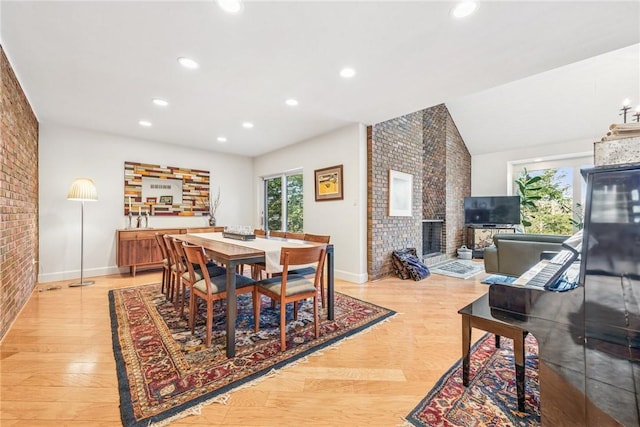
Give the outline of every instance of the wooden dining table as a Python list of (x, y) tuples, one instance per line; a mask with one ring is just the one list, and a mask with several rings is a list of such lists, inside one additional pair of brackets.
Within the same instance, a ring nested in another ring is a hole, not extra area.
[[(216, 239), (207, 238), (205, 234), (177, 234), (170, 237), (196, 245), (202, 246), (211, 259), (226, 266), (227, 307), (226, 314), (226, 353), (228, 358), (235, 357), (235, 327), (237, 315), (237, 300), (236, 295), (233, 291), (236, 287), (236, 266), (266, 261), (265, 251), (247, 246), (251, 241), (246, 242), (230, 238), (220, 239), (221, 233), (213, 233), (218, 235)], [(334, 296), (334, 245), (304, 241), (305, 246), (326, 246), (327, 257), (326, 262), (327, 269), (326, 273), (327, 281), (327, 320), (334, 320), (335, 311)], [(282, 242), (282, 246), (287, 247), (287, 242), (301, 244), (299, 240), (294, 241), (280, 238), (257, 236), (256, 239), (268, 239)]]

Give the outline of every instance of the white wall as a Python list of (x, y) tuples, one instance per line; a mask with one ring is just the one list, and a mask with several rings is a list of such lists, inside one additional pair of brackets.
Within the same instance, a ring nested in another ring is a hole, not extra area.
[[(81, 203), (66, 200), (66, 195), (74, 179), (80, 177), (92, 178), (97, 186), (98, 202), (85, 202), (84, 215), (84, 277), (129, 272), (116, 266), (116, 253), (115, 230), (126, 227), (126, 218), (123, 213), (124, 193), (124, 162), (129, 161), (183, 167), (210, 171), (212, 191), (220, 187), (222, 201), (217, 216), (218, 224), (252, 224), (253, 160), (247, 157), (235, 156), (84, 130), (56, 125), (41, 124), (39, 132), (39, 253), (39, 282), (44, 282), (76, 278), (80, 276)], [(177, 217), (150, 217), (149, 227), (203, 226), (208, 224), (208, 217)]]
[(480, 196), (507, 195), (508, 188), (512, 185), (511, 164), (526, 161), (532, 161), (539, 158), (548, 159), (593, 153), (593, 140), (582, 140), (580, 141), (569, 141), (525, 148), (472, 156), (471, 179), (471, 192), (473, 196)]
[[(254, 215), (254, 223), (259, 224), (262, 207), (262, 178), (268, 176), (298, 168), (303, 170), (304, 231), (313, 234), (330, 235), (335, 252), (335, 273), (337, 278), (357, 283), (364, 283), (367, 279), (366, 263), (367, 189), (366, 128), (361, 124), (354, 124), (330, 133), (316, 137), (254, 159), (254, 197), (256, 201)], [(343, 164), (344, 182), (344, 200), (315, 202), (314, 170)]]

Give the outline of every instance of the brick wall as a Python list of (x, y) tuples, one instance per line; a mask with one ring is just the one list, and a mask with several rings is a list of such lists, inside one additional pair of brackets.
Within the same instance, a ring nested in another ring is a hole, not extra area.
[[(463, 200), (471, 193), (471, 157), (445, 105), (441, 104), (433, 107), (368, 127), (368, 273), (370, 281), (392, 274), (390, 253), (396, 248), (411, 247), (422, 248), (422, 219), (436, 219), (443, 220), (442, 250), (450, 257), (456, 256), (456, 251), (463, 243), (464, 223)], [(413, 190), (413, 217), (388, 217), (388, 172), (389, 168), (414, 175)]]
[[(393, 273), (390, 255), (393, 250), (408, 247), (416, 247), (420, 253), (422, 246), (421, 230), (422, 208), (422, 163), (423, 153), (422, 130), (422, 112), (417, 112), (374, 125), (368, 130), (368, 238), (368, 274), (371, 281)], [(388, 177), (390, 169), (413, 175), (412, 217), (388, 217)]]
[(0, 338), (4, 336), (21, 309), (31, 294), (37, 281), (37, 265), (33, 261), (38, 257), (38, 122), (5, 55), (4, 51), (0, 45), (0, 205), (2, 218), (0, 225)]

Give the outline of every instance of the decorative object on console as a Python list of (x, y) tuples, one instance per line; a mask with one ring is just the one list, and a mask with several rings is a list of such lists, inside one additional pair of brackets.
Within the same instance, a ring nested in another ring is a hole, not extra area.
[(605, 141), (623, 139), (627, 138), (640, 137), (640, 123), (626, 123), (624, 124), (610, 124), (608, 133), (600, 140)]
[(84, 201), (97, 201), (97, 191), (94, 183), (91, 179), (85, 178), (77, 178), (73, 183), (67, 195), (67, 200), (77, 201), (81, 201), (81, 243), (80, 266), (80, 281), (69, 284), (70, 287), (85, 286), (94, 284), (94, 281), (84, 281), (83, 276), (83, 247), (84, 205)]
[(640, 135), (633, 138), (627, 138), (616, 140), (599, 141), (594, 143), (594, 163), (596, 166), (605, 165), (613, 165), (631, 163), (640, 163)]
[(339, 200), (343, 200), (343, 165), (334, 166), (320, 169), (314, 171), (315, 177), (315, 201)]
[(216, 224), (216, 214), (217, 210), (220, 205), (221, 201), (221, 197), (220, 188), (218, 188), (218, 190), (217, 194), (215, 198), (211, 198), (209, 204), (209, 225), (211, 226), (215, 226)]
[(630, 107), (631, 102), (629, 98), (625, 98), (623, 101), (623, 104), (621, 109), (619, 110), (621, 111), (620, 115), (623, 116), (623, 123), (626, 123), (627, 117), (627, 113), (630, 108), (631, 110), (631, 105)]

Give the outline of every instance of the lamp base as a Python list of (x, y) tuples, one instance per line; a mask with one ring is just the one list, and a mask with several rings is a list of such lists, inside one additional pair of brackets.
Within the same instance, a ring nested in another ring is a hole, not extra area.
[(75, 282), (68, 285), (70, 287), (75, 287), (86, 286), (95, 284), (95, 281), (84, 281), (80, 282)]

